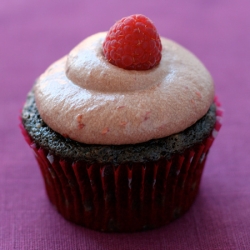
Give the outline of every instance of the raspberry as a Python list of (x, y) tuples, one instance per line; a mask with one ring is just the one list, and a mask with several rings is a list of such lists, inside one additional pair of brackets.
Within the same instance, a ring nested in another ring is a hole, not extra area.
[(124, 69), (137, 70), (145, 70), (150, 69), (159, 64), (161, 57), (161, 53), (162, 47), (160, 38), (156, 29), (154, 25), (151, 20), (143, 15), (137, 14), (139, 15), (133, 15), (123, 18), (115, 23), (108, 32), (103, 45), (103, 52), (105, 57), (108, 61), (114, 65)]

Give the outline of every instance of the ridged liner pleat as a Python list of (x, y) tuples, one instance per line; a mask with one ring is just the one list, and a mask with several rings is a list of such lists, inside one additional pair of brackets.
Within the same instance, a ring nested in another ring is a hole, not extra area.
[(27, 142), (33, 150), (42, 174), (48, 196), (51, 202), (62, 215), (68, 220), (92, 229), (103, 231), (130, 232), (154, 228), (164, 225), (179, 217), (189, 209), (193, 202), (197, 194), (204, 166), (208, 152), (221, 125), (220, 119), (222, 115), (222, 111), (217, 100), (217, 119), (214, 130), (209, 137), (200, 144), (188, 149), (182, 154), (175, 155), (169, 160), (163, 158), (155, 162), (139, 163), (128, 163), (115, 166), (111, 164), (92, 164), (82, 161), (75, 162), (57, 157), (34, 143), (22, 125), (20, 126), (23, 134)]

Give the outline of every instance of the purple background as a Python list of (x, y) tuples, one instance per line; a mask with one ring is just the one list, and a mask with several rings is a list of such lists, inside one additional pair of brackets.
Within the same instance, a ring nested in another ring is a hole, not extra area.
[[(1, 0), (0, 9), (0, 167), (0, 249), (116, 249), (120, 250), (133, 249), (250, 249), (250, 116), (250, 0), (245, 0), (178, 0), (174, 1), (160, 0), (93, 0), (89, 1), (55, 0), (36, 1), (32, 0)], [(18, 128), (18, 116), (26, 95), (36, 78), (54, 61), (61, 57), (88, 35), (100, 31), (107, 30), (117, 19), (135, 13), (145, 14), (153, 20), (161, 35), (177, 41), (195, 53), (204, 63), (214, 77), (217, 94), (225, 110), (223, 126), (210, 153), (203, 177), (199, 194), (193, 206), (183, 217), (167, 226), (151, 231), (132, 234), (104, 234), (76, 226), (64, 220), (53, 208), (47, 199), (39, 171), (31, 151), (24, 141)]]

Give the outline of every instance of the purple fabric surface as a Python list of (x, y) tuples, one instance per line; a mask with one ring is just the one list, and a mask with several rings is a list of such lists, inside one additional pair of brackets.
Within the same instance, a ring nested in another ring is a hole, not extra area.
[[(95, 249), (116, 249), (121, 250), (136, 249), (250, 249), (250, 143), (250, 75), (249, 71), (250, 55), (250, 13), (250, 0), (207, 0), (201, 1), (127, 0), (126, 2), (121, 0), (63, 1), (2, 0), (0, 6), (0, 149), (0, 249)], [(64, 55), (85, 37), (95, 32), (107, 30), (117, 19), (134, 13), (141, 13), (150, 17), (158, 28), (161, 35), (177, 41), (192, 51), (202, 60), (214, 77), (217, 94), (225, 110), (223, 126), (210, 152), (198, 196), (193, 206), (184, 216), (167, 226), (152, 231), (130, 234), (104, 234), (76, 226), (64, 220), (53, 208), (46, 196), (42, 180), (36, 163), (18, 128), (18, 115), (26, 96), (34, 81), (51, 63)]]

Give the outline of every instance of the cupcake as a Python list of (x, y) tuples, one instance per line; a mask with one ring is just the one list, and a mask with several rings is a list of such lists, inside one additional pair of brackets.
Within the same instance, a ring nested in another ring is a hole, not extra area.
[(43, 177), (48, 198), (62, 216), (72, 222), (98, 231), (132, 232), (160, 227), (179, 217), (189, 209), (197, 194), (204, 166), (209, 150), (220, 127), (221, 107), (214, 93), (214, 84), (209, 72), (197, 58), (183, 47), (168, 39), (159, 36), (151, 20), (142, 15), (133, 15), (122, 19), (113, 25), (109, 31), (95, 34), (85, 39), (66, 56), (51, 65), (37, 80), (27, 97), (21, 116), (21, 131), (34, 153)]

